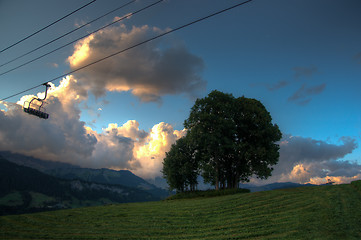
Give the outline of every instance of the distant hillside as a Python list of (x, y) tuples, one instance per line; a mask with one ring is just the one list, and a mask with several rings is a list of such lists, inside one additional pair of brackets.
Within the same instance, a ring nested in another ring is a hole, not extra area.
[(53, 176), (65, 179), (78, 179), (91, 182), (106, 184), (117, 184), (135, 188), (146, 191), (152, 194), (160, 199), (164, 199), (169, 195), (168, 191), (157, 187), (132, 173), (132, 172), (125, 170), (121, 170), (117, 171), (108, 169), (100, 169), (78, 168), (60, 168), (44, 171)]
[(27, 167), (18, 165), (8, 161), (0, 156), (0, 215), (19, 213), (34, 212), (48, 210), (86, 206), (102, 205), (112, 203), (151, 201), (160, 200), (160, 198), (154, 196), (150, 193), (142, 190), (119, 185), (109, 184), (103, 184), (77, 180), (63, 180), (43, 173), (37, 170)]
[[(161, 199), (165, 198), (170, 195), (167, 189), (168, 186), (165, 179), (158, 177), (154, 179), (147, 179), (147, 181), (126, 170), (121, 170), (117, 171), (108, 169), (96, 169), (82, 168), (78, 166), (66, 163), (47, 161), (5, 151), (0, 151), (0, 155), (12, 162), (33, 168), (53, 176), (60, 178), (72, 180), (77, 179), (92, 182), (106, 184), (118, 184), (129, 187), (134, 187), (138, 189), (146, 191)], [(310, 184), (301, 184), (289, 182), (284, 182), (282, 183), (275, 183), (259, 186), (248, 184), (240, 184), (240, 188), (250, 189), (251, 192), (265, 191), (288, 188), (307, 186), (313, 186)], [(203, 183), (203, 178), (199, 176), (198, 179), (198, 189), (201, 190), (213, 189), (212, 185)]]
[(0, 151), (0, 156), (2, 156), (6, 159), (17, 164), (33, 168), (50, 175), (60, 178), (72, 180), (77, 179), (85, 181), (106, 184), (115, 184), (147, 191), (157, 198), (161, 199), (165, 198), (169, 195), (168, 191), (157, 187), (132, 173), (132, 172), (125, 170), (121, 170), (117, 171), (108, 169), (96, 169), (82, 168), (78, 166), (66, 163), (57, 162), (41, 160), (36, 158), (25, 156), (21, 154), (17, 154), (6, 151)]
[(55, 169), (52, 169), (44, 171), (51, 175), (62, 178), (69, 179), (79, 179), (87, 181), (94, 182), (109, 184), (117, 184), (148, 190), (156, 188), (155, 186), (151, 184), (127, 170), (121, 170), (117, 171), (103, 168), (103, 169), (76, 168), (75, 168), (59, 168)]
[(299, 187), (313, 186), (315, 185), (309, 184), (303, 184), (288, 182), (278, 182), (274, 183), (258, 186), (250, 184), (240, 184), (240, 187), (243, 188), (249, 189), (252, 192), (267, 191), (279, 189), (283, 189)]

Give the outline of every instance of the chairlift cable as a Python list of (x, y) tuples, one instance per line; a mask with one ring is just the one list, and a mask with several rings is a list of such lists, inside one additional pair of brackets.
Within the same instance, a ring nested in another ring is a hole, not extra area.
[(93, 62), (85, 65), (69, 72), (65, 74), (61, 75), (46, 82), (40, 84), (33, 87), (7, 97), (2, 99), (0, 99), (0, 103), (1, 102), (10, 98), (31, 90), (44, 85), (45, 84), (67, 76), (78, 71), (110, 58), (114, 56), (134, 48), (154, 40), (174, 32), (190, 26), (197, 23), (220, 14), (241, 6), (254, 0), (248, 0), (243, 2), (242, 2), (229, 7), (206, 16), (195, 20), (191, 22), (170, 30), (168, 31), (146, 40), (124, 49)]
[(0, 53), (1, 53), (7, 50), (24, 41), (28, 39), (37, 34), (53, 25), (62, 20), (73, 14), (82, 9), (95, 2), (97, 0), (92, 0), (92, 1), (75, 10), (59, 19), (53, 22), (37, 31), (20, 40), (13, 44), (1, 50)]
[(132, 13), (126, 15), (104, 26), (85, 35), (55, 49), (40, 56), (22, 64), (15, 67), (4, 72), (0, 73), (0, 76), (4, 75), (15, 70), (20, 68), (31, 63), (44, 57), (59, 50), (76, 42), (93, 34), (110, 26), (127, 18), (145, 10), (151, 7), (164, 1), (165, 0), (158, 0), (158, 1), (140, 9)]
[(0, 65), (0, 67), (2, 67), (17, 60), (34, 52), (56, 41), (74, 32), (79, 30), (84, 27), (112, 13), (125, 7), (130, 4), (135, 2), (137, 0), (131, 0), (131, 1), (116, 8), (84, 24), (62, 35), (40, 46), (15, 58), (11, 60)]

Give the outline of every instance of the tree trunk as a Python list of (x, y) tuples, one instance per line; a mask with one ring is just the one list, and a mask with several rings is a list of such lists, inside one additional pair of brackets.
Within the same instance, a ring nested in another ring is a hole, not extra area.
[(216, 166), (216, 175), (215, 178), (216, 176), (215, 182), (216, 187), (215, 185), (215, 187), (218, 192), (219, 188), (219, 167), (218, 160), (215, 161), (217, 161)]

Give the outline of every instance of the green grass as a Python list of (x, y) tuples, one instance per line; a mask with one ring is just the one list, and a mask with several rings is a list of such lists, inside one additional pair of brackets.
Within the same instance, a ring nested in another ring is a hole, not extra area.
[(56, 199), (52, 197), (50, 197), (40, 193), (30, 192), (32, 199), (31, 204), (30, 202), (30, 207), (43, 207), (47, 205), (47, 203), (51, 202), (56, 201)]
[(23, 204), (23, 201), (20, 193), (18, 192), (13, 192), (11, 193), (10, 193), (1, 198), (0, 199), (0, 205), (13, 206), (18, 206)]
[(361, 239), (361, 193), (358, 187), (360, 183), (355, 184), (307, 187), (263, 192), (238, 194), (207, 198), (184, 199), (169, 201), (124, 204), (74, 209), (23, 215), (0, 217), (0, 239)]
[(223, 190), (216, 191), (216, 190), (196, 191), (188, 191), (180, 193), (178, 193), (167, 198), (166, 200), (176, 200), (183, 199), (202, 198), (206, 198), (213, 197), (222, 196), (240, 193), (248, 193), (251, 191), (248, 189), (227, 189)]

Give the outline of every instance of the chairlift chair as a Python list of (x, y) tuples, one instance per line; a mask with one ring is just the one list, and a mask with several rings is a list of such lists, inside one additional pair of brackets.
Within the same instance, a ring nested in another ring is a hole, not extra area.
[[(36, 116), (43, 119), (48, 119), (50, 114), (46, 113), (46, 109), (43, 106), (45, 98), (46, 100), (48, 87), (50, 87), (50, 84), (46, 83), (42, 84), (47, 87), (46, 88), (45, 95), (43, 99), (34, 97), (32, 100), (24, 102), (23, 107), (24, 112), (28, 113), (28, 114)], [(35, 100), (41, 103), (40, 105), (37, 105), (32, 102)]]

